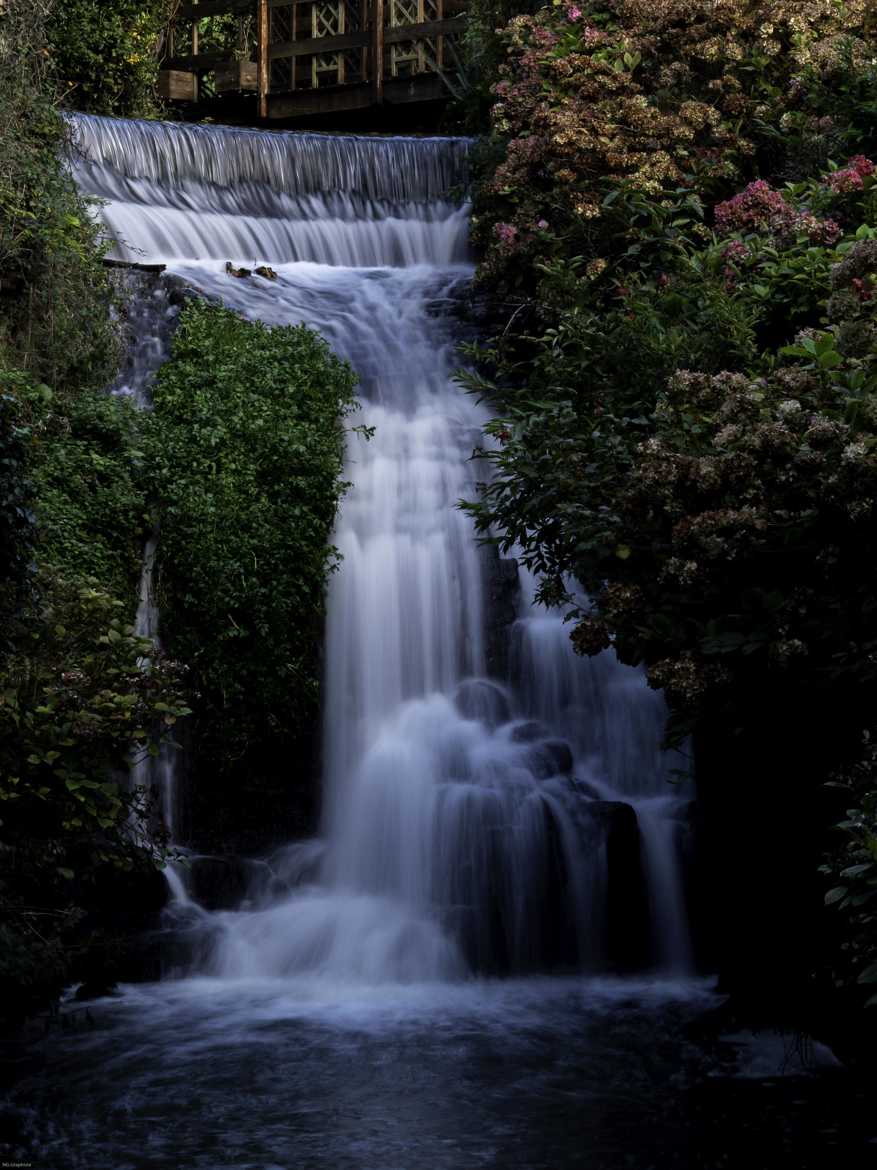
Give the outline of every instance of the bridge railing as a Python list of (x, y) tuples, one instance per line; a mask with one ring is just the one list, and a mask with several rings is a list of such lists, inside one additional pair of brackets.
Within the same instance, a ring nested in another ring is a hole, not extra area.
[[(165, 95), (176, 100), (196, 100), (199, 74), (214, 73), (216, 90), (256, 91), (260, 116), (268, 116), (271, 95), (310, 95), (309, 108), (320, 109), (317, 91), (334, 90), (334, 102), (327, 97), (327, 107), (342, 108), (337, 99), (337, 88), (355, 86), (360, 92), (357, 105), (382, 103), (388, 85), (395, 95), (411, 90), (408, 100), (415, 100), (423, 88), (398, 84), (431, 76), (435, 82), (455, 67), (454, 41), (462, 31), (461, 0), (202, 0), (179, 5), (163, 74)], [(214, 16), (236, 16), (240, 30), (240, 44), (232, 60), (227, 52), (204, 51), (199, 39), (199, 22)], [(295, 109), (287, 100), (283, 109)]]

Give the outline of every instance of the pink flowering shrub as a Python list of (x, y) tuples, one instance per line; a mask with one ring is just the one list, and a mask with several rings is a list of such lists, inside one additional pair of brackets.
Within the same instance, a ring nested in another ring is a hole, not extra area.
[(873, 161), (862, 155), (857, 155), (850, 159), (845, 167), (830, 174), (827, 179), (827, 186), (836, 193), (843, 194), (863, 190), (866, 181), (874, 174), (875, 166)]
[[(501, 34), (505, 56), (493, 89), (492, 130), (505, 155), (479, 187), (473, 235), (486, 254), (480, 275), (487, 281), (527, 284), (543, 253), (524, 246), (535, 223), (544, 218), (551, 221), (558, 251), (565, 245), (575, 254), (605, 255), (613, 227), (603, 205), (607, 190), (616, 183), (655, 198), (680, 187), (706, 192), (738, 179), (749, 170), (763, 124), (770, 120), (783, 136), (800, 123), (816, 142), (837, 133), (836, 121), (806, 110), (809, 95), (841, 66), (841, 42), (864, 69), (865, 0), (838, 5), (812, 0), (789, 5), (745, 0), (580, 0), (512, 19)], [(829, 243), (834, 230), (820, 221), (797, 221), (782, 193), (761, 180), (720, 205), (724, 231), (801, 231), (819, 244)], [(516, 226), (524, 263), (514, 264), (515, 250), (492, 230), (495, 222)], [(860, 161), (831, 180), (841, 185), (865, 180)]]
[(757, 180), (746, 187), (744, 191), (717, 206), (714, 213), (717, 231), (724, 236), (733, 232), (750, 232), (765, 231), (778, 237), (805, 235), (814, 243), (829, 247), (842, 236), (842, 228), (832, 219), (820, 219), (808, 211), (800, 211), (779, 191), (774, 189), (764, 180)]
[(742, 192), (715, 208), (715, 222), (719, 232), (750, 231), (766, 228), (782, 234), (789, 231), (796, 219), (797, 212), (786, 200), (782, 193), (773, 189), (766, 180), (757, 180), (746, 187)]

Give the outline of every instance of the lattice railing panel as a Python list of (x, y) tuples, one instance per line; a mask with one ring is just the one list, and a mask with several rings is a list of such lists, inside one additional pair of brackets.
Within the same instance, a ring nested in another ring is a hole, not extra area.
[[(270, 88), (276, 92), (287, 89), (310, 88), (374, 81), (376, 35), (372, 21), (373, 0), (292, 0), (272, 5), (269, 46), (271, 51)], [(453, 21), (443, 19), (445, 0), (383, 0), (384, 47), (380, 65), (382, 76), (389, 78), (403, 78), (440, 71), (446, 64), (445, 50), (448, 39), (457, 32)], [(442, 27), (420, 29), (425, 35), (405, 37), (408, 26), (428, 26), (434, 22)], [(326, 52), (314, 52), (320, 41), (324, 42)]]
[(293, 37), (293, 5), (275, 8), (270, 11), (270, 44), (292, 41)]
[(385, 9), (385, 24), (390, 27), (396, 27), (419, 23), (424, 20), (422, 0), (388, 0)]
[(288, 90), (293, 88), (292, 82), (293, 78), (293, 68), (294, 58), (278, 58), (270, 61), (269, 78), (270, 89), (275, 92)]

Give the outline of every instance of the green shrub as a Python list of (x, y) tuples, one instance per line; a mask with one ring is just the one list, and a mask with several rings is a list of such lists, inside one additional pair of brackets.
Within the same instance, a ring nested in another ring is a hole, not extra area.
[(146, 530), (142, 455), (138, 449), (143, 420), (129, 400), (110, 396), (101, 391), (84, 391), (65, 412), (49, 412), (41, 428), (35, 460), (37, 555), (42, 563), (73, 577), (94, 577), (117, 596), (129, 599), (133, 610)]
[(825, 894), (825, 903), (842, 916), (844, 940), (832, 964), (832, 973), (836, 987), (843, 988), (870, 1007), (877, 1007), (877, 744), (871, 732), (865, 734), (861, 758), (830, 780), (830, 787), (840, 791), (847, 806), (843, 820), (836, 825), (834, 848), (821, 869), (831, 887)]
[(55, 68), (68, 106), (86, 112), (127, 117), (154, 117), (159, 111), (156, 92), (161, 37), (175, 5), (169, 0), (115, 0), (110, 5), (99, 0), (64, 0), (52, 6), (47, 29)]
[(156, 651), (149, 641), (136, 636), (130, 621), (130, 605), (87, 580), (71, 581), (46, 571), (39, 576), (31, 605), (17, 617), (13, 648), (0, 659), (0, 935), (12, 949), (0, 963), (1, 1018), (40, 1008), (59, 991), (70, 964), (71, 930), (90, 906), (101, 900), (108, 870), (141, 871), (164, 861), (164, 841), (155, 828), (151, 793), (128, 784), (129, 765), (138, 757), (158, 750), (159, 740), (167, 737), (178, 717), (189, 713), (182, 700), (179, 668)]
[(109, 380), (118, 359), (116, 336), (109, 319), (110, 287), (103, 266), (99, 232), (62, 161), (68, 145), (68, 130), (58, 110), (54, 78), (46, 48), (46, 19), (51, 6), (47, 0), (9, 0), (0, 19), (0, 206), (0, 271), (5, 293), (0, 300), (0, 365), (22, 368), (60, 393), (74, 392), (80, 385), (103, 385)]
[(351, 407), (354, 376), (317, 335), (303, 327), (270, 328), (245, 321), (229, 310), (193, 303), (184, 310), (170, 360), (161, 368), (155, 387), (149, 467), (160, 520), (160, 593), (167, 644), (192, 667), (194, 687), (198, 693), (199, 763), (222, 772), (265, 745), (290, 743), (316, 717), (318, 692), (317, 654), (327, 577), (338, 559), (328, 540), (342, 488), (343, 416)]

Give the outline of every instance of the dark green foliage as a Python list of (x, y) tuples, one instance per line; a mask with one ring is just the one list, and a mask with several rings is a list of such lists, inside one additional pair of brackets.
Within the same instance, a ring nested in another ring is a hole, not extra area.
[(112, 4), (97, 0), (62, 0), (52, 6), (48, 24), (48, 33), (55, 68), (67, 103), (70, 107), (86, 112), (132, 117), (147, 117), (158, 113), (155, 90), (162, 37), (174, 5), (170, 0), (113, 0)]
[(8, 622), (22, 603), (26, 593), (34, 540), (34, 518), (32, 510), (34, 491), (29, 462), (31, 439), (27, 405), (22, 401), (21, 389), (31, 385), (25, 374), (7, 372), (0, 375), (0, 621), (2, 625), (0, 636), (0, 653), (8, 647)]
[(110, 288), (103, 266), (98, 231), (61, 160), (67, 145), (67, 128), (58, 110), (54, 78), (45, 48), (45, 18), (51, 7), (47, 0), (10, 0), (0, 18), (0, 219), (0, 365), (21, 367), (62, 394), (84, 383), (97, 384), (107, 381), (116, 361), (116, 339), (109, 320)]
[(877, 1007), (877, 745), (872, 734), (866, 733), (861, 758), (835, 777), (829, 784), (844, 801), (845, 816), (836, 826), (834, 847), (822, 869), (831, 887), (825, 894), (825, 904), (834, 907), (844, 923), (844, 940), (834, 961), (832, 973), (836, 986), (846, 989), (870, 1007)]
[(143, 420), (130, 400), (110, 396), (102, 391), (84, 391), (64, 411), (48, 410), (40, 427), (38, 447), (34, 455), (37, 494), (38, 556), (43, 564), (59, 567), (66, 575), (92, 577), (133, 606), (145, 535), (145, 506), (142, 457), (138, 447)]
[(17, 619), (13, 650), (0, 660), (0, 934), (7, 947), (0, 962), (0, 1021), (38, 1007), (57, 992), (69, 971), (73, 930), (87, 907), (102, 900), (101, 882), (113, 881), (113, 870), (143, 871), (163, 860), (163, 841), (152, 829), (151, 794), (126, 782), (133, 755), (149, 752), (187, 709), (182, 702), (179, 669), (133, 632), (127, 605), (88, 580), (71, 581), (45, 572), (38, 581), (33, 603)]
[[(162, 858), (162, 838), (150, 833), (149, 793), (128, 791), (127, 776), (131, 755), (153, 749), (184, 709), (180, 703), (178, 668), (150, 650), (151, 669), (143, 669), (147, 646), (132, 633), (145, 504), (138, 451), (138, 421), (129, 406), (100, 392), (117, 368), (118, 344), (98, 229), (64, 165), (69, 130), (59, 112), (59, 81), (47, 40), (47, 21), (71, 27), (85, 12), (120, 32), (121, 6), (52, 3), (48, 0), (7, 0), (0, 15), (0, 568), (0, 1014), (4, 1020), (45, 1005), (73, 973), (82, 940), (76, 936), (82, 916), (100, 905), (111, 873), (151, 871)], [(123, 97), (132, 103), (146, 92), (136, 86)], [(106, 75), (125, 86), (126, 71)]]
[[(812, 993), (811, 975), (827, 968), (864, 1003), (877, 960), (873, 896), (874, 760), (855, 766), (862, 729), (872, 726), (877, 690), (877, 605), (873, 577), (877, 483), (877, 189), (874, 164), (873, 19), (865, 5), (688, 4), (678, 0), (618, 0), (550, 9), (509, 25), (490, 146), (482, 152), (474, 234), (485, 250), (479, 281), (504, 309), (493, 342), (478, 353), (470, 387), (494, 405), (489, 481), (471, 507), (480, 530), (542, 574), (542, 599), (569, 605), (573, 644), (588, 655), (613, 645), (624, 662), (642, 663), (671, 703), (670, 739), (694, 736), (709, 876), (705, 918), (725, 987), (746, 997), (805, 1002)], [(833, 768), (846, 762), (849, 811), (828, 867), (842, 919), (819, 913), (818, 862), (839, 812), (828, 806), (822, 786)], [(796, 23), (806, 31), (792, 53), (781, 48)]]
[(168, 645), (191, 666), (198, 698), (199, 765), (219, 773), (234, 769), (246, 753), (291, 743), (317, 715), (318, 681), (317, 655), (326, 579), (337, 560), (329, 538), (342, 485), (343, 416), (351, 406), (354, 376), (317, 335), (302, 327), (270, 328), (245, 321), (229, 310), (194, 303), (184, 310), (170, 361), (161, 369), (154, 391), (155, 405), (149, 463), (160, 516), (161, 601)]

